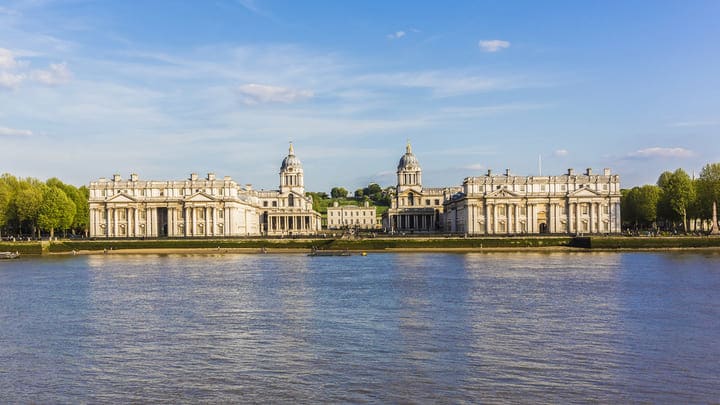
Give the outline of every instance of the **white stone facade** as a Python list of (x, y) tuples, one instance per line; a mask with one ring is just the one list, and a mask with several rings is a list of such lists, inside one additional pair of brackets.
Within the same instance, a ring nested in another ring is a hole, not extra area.
[(565, 176), (512, 176), (508, 170), (505, 175), (494, 175), (490, 172), (485, 176), (465, 178), (461, 191), (445, 202), (445, 229), (450, 232), (479, 235), (560, 234), (600, 234), (621, 232), (620, 199), (620, 180), (618, 175), (611, 174), (609, 169), (604, 169), (603, 174), (593, 174), (591, 168), (581, 175), (576, 175), (571, 168)]
[(376, 215), (376, 207), (370, 206), (367, 202), (361, 207), (354, 205), (339, 205), (336, 201), (333, 206), (327, 208), (327, 229), (344, 229), (353, 228), (370, 230), (376, 228), (377, 224)]
[(389, 233), (429, 233), (443, 231), (443, 220), (444, 202), (453, 194), (460, 191), (460, 187), (429, 188), (422, 186), (422, 170), (417, 159), (413, 153), (409, 141), (405, 153), (401, 158), (397, 168), (397, 182), (395, 194), (391, 201), (391, 206), (383, 218), (383, 226)]
[(273, 235), (308, 235), (317, 233), (320, 229), (320, 215), (312, 209), (312, 198), (304, 196), (304, 185), (302, 165), (295, 155), (291, 144), (288, 156), (283, 161), (280, 172), (280, 190), (253, 190), (251, 186), (242, 187), (227, 176), (219, 181), (212, 172), (200, 180), (196, 173), (182, 181), (141, 181), (135, 173), (127, 180), (122, 180), (118, 174), (111, 179), (100, 179), (90, 183), (90, 237), (104, 238), (183, 237), (227, 237)]

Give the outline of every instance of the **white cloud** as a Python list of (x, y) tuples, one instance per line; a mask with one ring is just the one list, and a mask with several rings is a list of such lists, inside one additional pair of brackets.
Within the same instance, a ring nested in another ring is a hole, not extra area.
[(291, 103), (301, 101), (313, 97), (314, 93), (309, 90), (298, 90), (281, 87), (257, 84), (247, 84), (240, 86), (237, 90), (243, 103), (250, 105), (265, 103)]
[(510, 47), (510, 42), (502, 40), (480, 40), (478, 44), (481, 49), (486, 52), (496, 52), (502, 49)]
[(18, 136), (23, 137), (32, 136), (33, 132), (29, 130), (14, 129), (12, 128), (4, 127), (0, 127), (0, 136)]
[(31, 77), (36, 81), (48, 85), (56, 85), (66, 83), (71, 79), (72, 75), (65, 62), (57, 64), (51, 64), (49, 70), (37, 70), (32, 72)]
[(630, 153), (628, 157), (635, 158), (654, 158), (658, 157), (665, 158), (685, 158), (694, 156), (694, 153), (690, 150), (684, 148), (678, 147), (674, 148), (654, 147), (643, 149)]
[(568, 155), (569, 154), (568, 150), (564, 149), (559, 149), (553, 152), (554, 156), (560, 157), (564, 157)]
[(18, 64), (12, 52), (5, 48), (0, 48), (0, 69), (7, 70), (17, 68)]
[(397, 32), (390, 34), (387, 35), (387, 38), (392, 40), (397, 39), (399, 39), (406, 36), (406, 32), (404, 31), (397, 31)]
[(16, 88), (23, 82), (25, 78), (25, 74), (16, 74), (8, 72), (0, 71), (0, 88), (12, 89)]
[(17, 60), (13, 52), (5, 48), (0, 48), (0, 87), (11, 89), (17, 88), (27, 79), (46, 85), (55, 85), (68, 82), (72, 76), (65, 62), (50, 65), (48, 70), (28, 70), (29, 63), (24, 61)]
[(485, 169), (485, 167), (484, 165), (479, 163), (474, 163), (476, 164), (472, 164), (461, 167), (461, 169), (475, 171), (480, 171)]

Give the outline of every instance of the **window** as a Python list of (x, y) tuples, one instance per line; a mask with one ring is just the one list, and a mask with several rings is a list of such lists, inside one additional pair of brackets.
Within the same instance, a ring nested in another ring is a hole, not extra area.
[(440, 205), (440, 201), (439, 199), (435, 199), (435, 205)]
[(122, 220), (126, 220), (127, 218), (127, 213), (126, 209), (120, 209), (118, 213), (119, 213), (119, 219)]
[(609, 214), (609, 206), (607, 205), (603, 205), (603, 213), (605, 214)]
[(583, 215), (587, 215), (588, 213), (588, 204), (581, 204), (581, 211)]
[(430, 206), (431, 205), (431, 201), (430, 199), (426, 199), (426, 206)]
[(541, 191), (546, 191), (546, 187), (545, 185), (541, 185)]
[(197, 214), (197, 218), (200, 219), (205, 219), (205, 210), (206, 209), (202, 208), (198, 210), (196, 210)]
[(506, 207), (504, 206), (499, 206), (498, 209), (498, 215), (504, 216), (505, 214), (506, 216)]
[(268, 201), (263, 201), (263, 207), (268, 207)]
[(289, 207), (293, 207), (294, 205), (294, 196), (293, 194), (289, 194), (288, 199), (288, 205)]
[(272, 203), (272, 207), (277, 207), (277, 201), (273, 201)]
[(146, 211), (143, 209), (142, 208), (139, 212), (140, 216), (140, 219), (145, 220), (146, 218)]
[(218, 208), (218, 218), (223, 219), (224, 217), (224, 209), (220, 208), (219, 210)]
[(607, 184), (603, 184), (603, 190), (607, 191), (608, 190), (608, 186)]

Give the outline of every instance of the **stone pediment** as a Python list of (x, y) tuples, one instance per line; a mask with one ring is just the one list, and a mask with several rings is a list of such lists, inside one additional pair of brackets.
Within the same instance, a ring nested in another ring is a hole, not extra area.
[(192, 195), (191, 195), (184, 199), (185, 202), (209, 202), (216, 201), (216, 199), (209, 195), (203, 192), (199, 192)]
[(582, 188), (569, 193), (569, 197), (598, 197), (601, 195), (593, 190), (586, 188)]
[(510, 191), (506, 189), (499, 189), (487, 194), (485, 198), (516, 198), (520, 197), (519, 195)]
[(120, 203), (127, 203), (136, 202), (137, 200), (124, 193), (119, 193), (121, 194), (116, 194), (111, 197), (107, 199), (107, 202)]

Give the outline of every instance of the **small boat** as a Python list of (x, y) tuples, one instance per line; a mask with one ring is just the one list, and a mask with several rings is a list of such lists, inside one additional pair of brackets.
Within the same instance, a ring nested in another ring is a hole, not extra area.
[(340, 251), (324, 250), (320, 250), (314, 249), (307, 255), (312, 257), (319, 256), (351, 256), (352, 254), (347, 250)]
[(0, 252), (0, 259), (15, 259), (19, 257), (20, 255), (17, 251), (15, 252)]

